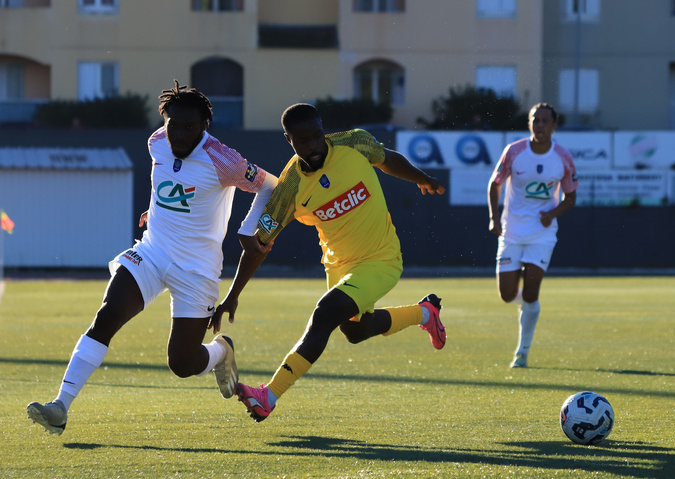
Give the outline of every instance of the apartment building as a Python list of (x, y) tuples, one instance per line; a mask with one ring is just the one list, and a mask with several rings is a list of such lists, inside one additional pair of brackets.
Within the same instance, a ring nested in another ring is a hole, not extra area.
[(552, 100), (571, 122), (577, 122), (578, 126), (614, 130), (675, 130), (675, 0), (565, 0), (544, 2), (544, 29), (542, 83), (543, 96)]
[(414, 129), (418, 117), (430, 118), (432, 100), (448, 95), (449, 88), (470, 85), (492, 88), (501, 95), (514, 97), (524, 105), (548, 100), (581, 125), (596, 128), (674, 128), (675, 78), (675, 33), (672, 0), (545, 0), (140, 0), (0, 0), (0, 123), (28, 122), (36, 106), (51, 99), (82, 100), (130, 92), (149, 96), (152, 124), (159, 123), (154, 101), (161, 90), (171, 87), (174, 78), (203, 90), (214, 102), (215, 122), (232, 129), (278, 129), (280, 112), (291, 103), (329, 97), (338, 99), (367, 98), (390, 103), (394, 109), (392, 123)]

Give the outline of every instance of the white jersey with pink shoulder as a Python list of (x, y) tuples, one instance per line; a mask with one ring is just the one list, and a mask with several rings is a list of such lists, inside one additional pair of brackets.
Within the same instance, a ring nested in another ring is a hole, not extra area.
[(223, 258), (222, 246), (230, 217), (235, 187), (256, 194), (262, 187), (267, 173), (245, 159), (235, 150), (225, 146), (207, 132), (203, 136), (202, 140), (190, 155), (181, 160), (174, 157), (167, 140), (165, 128), (161, 127), (148, 139), (148, 146), (152, 161), (152, 188), (147, 227), (141, 241), (151, 246), (152, 254), (157, 254), (177, 265), (185, 271), (195, 273), (217, 281), (220, 276)]
[(577, 189), (578, 183), (575, 166), (571, 154), (564, 148), (554, 142), (548, 152), (541, 154), (534, 153), (530, 146), (530, 140), (526, 138), (507, 145), (495, 169), (495, 179), (496, 183), (505, 185), (503, 213), (501, 217), (502, 233), (506, 241), (522, 243), (539, 242), (555, 242), (558, 225), (556, 218), (548, 228), (544, 227), (540, 220), (540, 212), (554, 209), (561, 202), (561, 193), (571, 193)]

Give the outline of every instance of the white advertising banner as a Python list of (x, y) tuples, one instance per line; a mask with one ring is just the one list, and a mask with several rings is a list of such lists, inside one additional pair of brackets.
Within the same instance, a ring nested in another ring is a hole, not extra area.
[(458, 168), (471, 169), (493, 170), (501, 154), (504, 144), (504, 134), (500, 132), (449, 132), (427, 131), (422, 132), (412, 131), (398, 131), (397, 136), (397, 144), (396, 149), (417, 166), (421, 168), (449, 168), (454, 170)]
[(639, 169), (671, 169), (675, 163), (675, 132), (663, 131), (628, 131), (614, 133), (614, 168)]
[(577, 192), (577, 206), (626, 206), (634, 203), (645, 206), (662, 206), (667, 199), (669, 172), (663, 171), (642, 171), (638, 172), (613, 170), (615, 171), (584, 171), (578, 173), (579, 185)]
[[(578, 173), (579, 185), (577, 192), (577, 206), (625, 206), (634, 203), (644, 206), (658, 206), (663, 205), (667, 198), (674, 198), (672, 193), (675, 188), (675, 172), (656, 171), (642, 172), (596, 171), (583, 171)], [(480, 170), (457, 169), (450, 172), (450, 191), (449, 200), (451, 205), (474, 206), (486, 206), (488, 184), (491, 175), (490, 171)]]
[[(611, 169), (612, 165), (612, 133), (608, 132), (562, 132), (558, 131), (553, 136), (553, 140), (569, 151), (573, 158), (577, 171)], [(505, 136), (506, 145), (510, 143), (529, 136), (529, 132), (522, 131), (520, 132), (507, 132)]]
[[(450, 171), (450, 189), (449, 200), (451, 205), (472, 206), (482, 205), (487, 207), (488, 197), (488, 186), (492, 171), (483, 169), (455, 169)], [(503, 194), (500, 200), (503, 200)]]
[[(675, 132), (580, 132), (562, 131), (554, 134), (554, 140), (569, 151), (572, 155), (577, 169), (580, 185), (577, 194), (577, 206), (623, 206), (635, 203), (646, 206), (656, 206), (675, 203)], [(405, 130), (397, 132), (397, 150), (406, 156), (412, 163), (421, 168), (446, 168), (451, 170), (449, 204), (471, 206), (486, 205), (489, 178), (505, 146), (529, 135), (528, 131), (506, 132), (482, 132), (456, 131), (450, 132)]]

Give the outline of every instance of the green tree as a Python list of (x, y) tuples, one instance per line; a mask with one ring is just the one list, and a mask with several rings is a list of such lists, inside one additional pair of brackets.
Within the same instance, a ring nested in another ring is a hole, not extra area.
[(448, 97), (440, 97), (432, 102), (432, 118), (429, 122), (420, 116), (416, 122), (425, 129), (434, 130), (461, 130), (472, 129), (495, 130), (527, 130), (527, 112), (521, 113), (521, 107), (515, 99), (499, 97), (492, 89), (478, 88), (468, 85), (463, 88), (450, 88)]

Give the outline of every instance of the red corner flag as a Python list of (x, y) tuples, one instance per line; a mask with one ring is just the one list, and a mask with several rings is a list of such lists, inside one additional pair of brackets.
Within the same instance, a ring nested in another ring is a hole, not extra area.
[(0, 227), (4, 230), (6, 230), (9, 234), (13, 234), (14, 223), (9, 217), (4, 210), (0, 210)]

